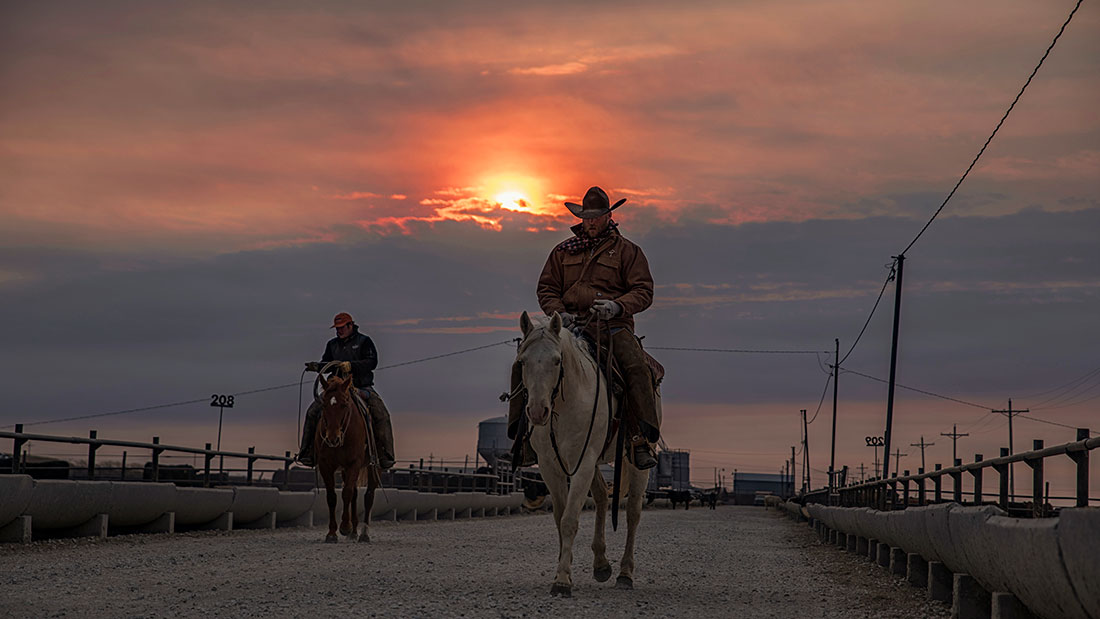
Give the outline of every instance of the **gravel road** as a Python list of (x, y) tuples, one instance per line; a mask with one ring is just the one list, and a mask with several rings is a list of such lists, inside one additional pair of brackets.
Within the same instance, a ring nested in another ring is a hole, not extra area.
[[(373, 524), (371, 544), (322, 544), (323, 528), (120, 536), (105, 541), (58, 540), (0, 547), (0, 617), (189, 617), (194, 616), (261, 617), (322, 616), (435, 617), (515, 617), (538, 616), (589, 617), (949, 617), (949, 607), (928, 601), (923, 593), (868, 561), (820, 543), (810, 528), (760, 507), (730, 507), (688, 510), (646, 509), (641, 520), (634, 591), (615, 590), (613, 580), (597, 584), (591, 577), (592, 512), (583, 514), (574, 561), (574, 590), (572, 599), (551, 598), (548, 594), (556, 563), (556, 533), (551, 516), (543, 514), (457, 521)], [(625, 523), (618, 533), (608, 532), (608, 556), (616, 569), (625, 534)]]

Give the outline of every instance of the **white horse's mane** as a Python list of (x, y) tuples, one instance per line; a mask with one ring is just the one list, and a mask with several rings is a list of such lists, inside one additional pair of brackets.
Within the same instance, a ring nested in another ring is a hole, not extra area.
[[(519, 352), (522, 353), (528, 346), (550, 334), (550, 316), (530, 316), (533, 326), (521, 343)], [(558, 334), (559, 338), (569, 344), (579, 354), (579, 358), (594, 364), (595, 362), (586, 343), (581, 338), (577, 337), (568, 329), (562, 328)]]

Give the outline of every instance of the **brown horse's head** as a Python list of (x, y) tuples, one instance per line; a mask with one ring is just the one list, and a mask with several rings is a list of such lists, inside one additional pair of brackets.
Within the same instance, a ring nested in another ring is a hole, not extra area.
[(353, 381), (350, 376), (346, 378), (336, 377), (326, 380), (322, 375), (321, 379), (324, 390), (321, 397), (322, 411), (318, 426), (318, 437), (322, 445), (333, 448), (341, 447), (352, 424), (355, 406), (351, 392)]

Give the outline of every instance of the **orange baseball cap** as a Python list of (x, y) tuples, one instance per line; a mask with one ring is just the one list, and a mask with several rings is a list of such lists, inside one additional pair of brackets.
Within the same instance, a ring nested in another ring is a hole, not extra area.
[(350, 313), (342, 312), (337, 314), (334, 318), (332, 328), (342, 327), (347, 324), (355, 322)]

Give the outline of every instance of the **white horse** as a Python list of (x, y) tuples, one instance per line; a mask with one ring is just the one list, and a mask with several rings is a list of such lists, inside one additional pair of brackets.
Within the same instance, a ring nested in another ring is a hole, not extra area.
[[(523, 384), (528, 394), (526, 413), (531, 430), (530, 441), (537, 455), (541, 475), (551, 495), (554, 516), (559, 534), (559, 556), (557, 573), (551, 589), (551, 595), (571, 596), (572, 586), (571, 566), (580, 513), (590, 490), (595, 503), (595, 529), (592, 547), (594, 553), (593, 576), (599, 583), (608, 580), (613, 572), (606, 556), (605, 530), (609, 499), (607, 486), (597, 464), (611, 461), (614, 455), (614, 439), (604, 453), (609, 417), (606, 381), (599, 377), (596, 363), (583, 343), (562, 327), (562, 320), (556, 312), (549, 318), (532, 318), (524, 311), (519, 322), (524, 336), (516, 358), (522, 365)], [(636, 469), (624, 455), (621, 479), (623, 495), (627, 495), (627, 537), (616, 587), (622, 589), (633, 588), (634, 547), (649, 471)]]

